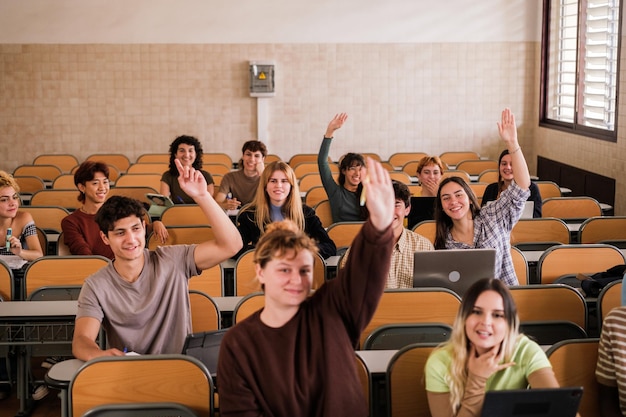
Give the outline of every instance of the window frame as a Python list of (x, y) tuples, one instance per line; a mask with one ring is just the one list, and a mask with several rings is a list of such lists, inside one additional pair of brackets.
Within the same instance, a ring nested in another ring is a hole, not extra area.
[[(539, 126), (597, 139), (613, 142), (617, 142), (618, 132), (620, 69), (622, 46), (623, 26), (622, 22), (624, 5), (624, 0), (620, 0), (617, 43), (616, 83), (615, 90), (615, 126), (613, 131), (587, 126), (577, 121), (577, 116), (580, 106), (579, 102), (582, 95), (581, 90), (582, 85), (579, 79), (581, 72), (580, 65), (583, 59), (580, 54), (582, 48), (580, 44), (580, 34), (577, 34), (577, 40), (576, 91), (575, 118), (574, 122), (566, 122), (553, 119), (547, 117), (548, 111), (549, 83), (550, 43), (551, 0), (543, 0), (542, 38), (541, 49), (541, 69), (539, 119)], [(577, 33), (580, 29), (580, 15), (577, 27)], [(580, 6), (581, 1), (586, 3), (586, 0), (578, 0)]]

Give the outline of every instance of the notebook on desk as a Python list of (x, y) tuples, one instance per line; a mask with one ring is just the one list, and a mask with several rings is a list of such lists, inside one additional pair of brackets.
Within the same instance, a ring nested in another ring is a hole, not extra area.
[(170, 197), (159, 194), (151, 193), (146, 193), (145, 195), (152, 203), (147, 213), (152, 217), (160, 217), (164, 210), (174, 205), (174, 204)]
[(576, 417), (583, 392), (583, 387), (565, 387), (563, 388), (533, 389), (491, 391), (485, 392), (485, 395), (481, 417)]
[(449, 250), (420, 251), (414, 252), (413, 287), (442, 287), (450, 289), (462, 297), (466, 290), (477, 281), (483, 278), (490, 278), (494, 276), (495, 266), (495, 249), (447, 249)]

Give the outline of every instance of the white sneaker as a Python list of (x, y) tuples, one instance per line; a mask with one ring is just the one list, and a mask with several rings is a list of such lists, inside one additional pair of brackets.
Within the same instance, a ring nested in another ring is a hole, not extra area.
[(32, 395), (32, 399), (36, 401), (38, 401), (44, 398), (49, 394), (49, 390), (47, 386), (45, 385), (38, 385), (33, 391)]

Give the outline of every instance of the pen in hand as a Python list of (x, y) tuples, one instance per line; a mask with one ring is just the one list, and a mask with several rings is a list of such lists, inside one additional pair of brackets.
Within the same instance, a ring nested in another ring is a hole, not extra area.
[(7, 228), (6, 237), (6, 250), (10, 250), (11, 245), (10, 240), (12, 236), (12, 228)]
[(234, 210), (238, 209), (239, 205), (237, 200), (236, 199), (233, 203), (233, 196), (231, 192), (228, 192), (226, 196), (227, 206), (226, 204), (227, 210)]

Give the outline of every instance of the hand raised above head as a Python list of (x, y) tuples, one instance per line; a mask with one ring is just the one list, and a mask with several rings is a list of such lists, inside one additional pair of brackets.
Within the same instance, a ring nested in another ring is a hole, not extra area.
[(175, 159), (174, 161), (179, 173), (178, 179), (181, 189), (188, 195), (193, 198), (201, 197), (210, 194), (207, 189), (207, 185), (206, 180), (200, 171), (196, 170), (192, 167), (188, 166), (183, 166), (179, 160)]
[(522, 151), (518, 141), (517, 130), (515, 118), (510, 109), (507, 108), (502, 111), (501, 121), (498, 126), (500, 136), (507, 146), (507, 149), (512, 159), (512, 164), (514, 167), (514, 180), (517, 185), (524, 190), (528, 189), (531, 183), (528, 167)]
[(502, 111), (501, 122), (497, 123), (500, 137), (508, 144), (517, 144), (517, 129), (514, 115), (513, 114), (510, 109), (507, 108)]
[(329, 123), (326, 131), (325, 136), (329, 138), (334, 136), (333, 135), (334, 131), (342, 127), (348, 116), (346, 113), (337, 113)]
[(375, 228), (382, 231), (391, 225), (394, 212), (395, 196), (389, 173), (380, 163), (368, 157), (366, 162), (367, 164), (366, 175), (363, 184), (363, 192), (365, 195), (366, 204), (369, 212), (370, 219)]

